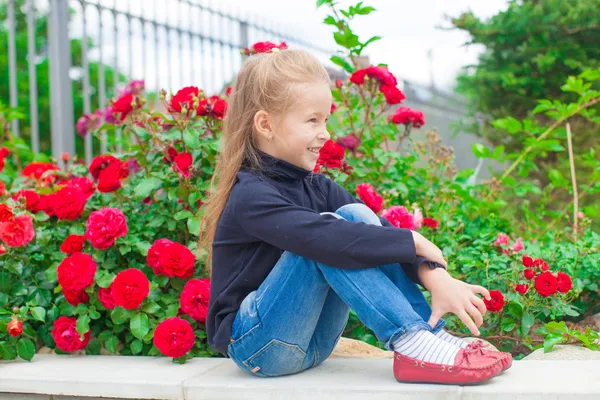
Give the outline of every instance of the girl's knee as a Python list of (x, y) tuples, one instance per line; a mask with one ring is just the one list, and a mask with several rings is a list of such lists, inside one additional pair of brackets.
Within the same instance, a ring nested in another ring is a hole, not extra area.
[(353, 203), (342, 206), (334, 213), (347, 220), (355, 222), (362, 222), (368, 224), (377, 225), (381, 225), (381, 222), (379, 218), (370, 208), (365, 205), (361, 203)]

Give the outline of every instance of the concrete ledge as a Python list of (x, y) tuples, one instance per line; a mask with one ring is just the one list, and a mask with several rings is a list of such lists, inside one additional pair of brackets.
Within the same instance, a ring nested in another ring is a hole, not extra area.
[(394, 379), (391, 368), (393, 359), (330, 359), (318, 367), (295, 375), (276, 378), (256, 378), (241, 371), (230, 359), (195, 359), (182, 366), (172, 363), (166, 358), (148, 357), (74, 356), (37, 355), (31, 363), (20, 361), (0, 362), (0, 400), (17, 399), (53, 400), (74, 398), (173, 399), (339, 399), (350, 400), (359, 399), (480, 400), (486, 399), (503, 400), (542, 400), (600, 399), (600, 361), (516, 361), (510, 370), (482, 385), (465, 387), (436, 385), (400, 384)]

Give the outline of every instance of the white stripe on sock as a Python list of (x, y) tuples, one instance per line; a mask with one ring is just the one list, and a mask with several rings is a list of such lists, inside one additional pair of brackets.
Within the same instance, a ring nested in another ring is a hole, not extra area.
[(446, 331), (442, 329), (436, 333), (436, 336), (445, 341), (455, 345), (463, 348), (467, 346), (468, 344), (469, 343), (462, 339), (450, 334)]
[(406, 334), (401, 337), (392, 344), (392, 348), (397, 352), (403, 355), (423, 361), (441, 364), (454, 365), (454, 361), (456, 354), (460, 351), (460, 347), (446, 341), (426, 330), (418, 330)]

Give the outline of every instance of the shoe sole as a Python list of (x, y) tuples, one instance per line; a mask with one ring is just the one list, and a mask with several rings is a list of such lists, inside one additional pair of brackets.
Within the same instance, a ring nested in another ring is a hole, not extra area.
[(445, 382), (423, 381), (403, 381), (396, 378), (396, 379), (399, 383), (418, 384), (434, 384), (441, 385), (464, 386), (473, 386), (481, 384), (486, 382), (499, 375), (501, 372), (497, 374), (481, 380), (472, 382), (464, 383), (453, 383)]

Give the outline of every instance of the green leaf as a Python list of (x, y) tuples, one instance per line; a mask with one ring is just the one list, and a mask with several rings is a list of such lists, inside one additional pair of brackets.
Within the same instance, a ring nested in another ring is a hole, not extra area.
[(364, 43), (362, 47), (364, 48), (368, 46), (370, 44), (374, 42), (382, 39), (382, 37), (378, 36), (373, 36)]
[(534, 325), (535, 321), (535, 319), (534, 315), (528, 312), (526, 312), (523, 316), (522, 320), (521, 321), (521, 335), (524, 336), (528, 335), (530, 328)]
[(46, 310), (42, 307), (34, 307), (31, 309), (31, 313), (34, 319), (39, 320), (37, 321), (45, 322), (46, 312)]
[(200, 146), (200, 136), (198, 132), (192, 129), (187, 128), (183, 133), (183, 138), (185, 145), (194, 150), (199, 148)]
[(142, 309), (143, 311), (149, 314), (153, 314), (160, 310), (161, 309), (160, 305), (155, 302), (150, 302), (146, 304), (142, 307)]
[(111, 314), (111, 318), (114, 324), (121, 324), (125, 322), (130, 318), (132, 313), (130, 311), (123, 308), (119, 306), (117, 306), (112, 310)]
[(130, 327), (131, 331), (136, 338), (141, 339), (148, 333), (149, 329), (149, 320), (148, 315), (142, 312), (139, 312), (133, 316), (130, 321)]
[(18, 355), (22, 360), (30, 361), (34, 357), (35, 351), (35, 345), (33, 341), (27, 338), (22, 337), (19, 341), (17, 345), (17, 349)]
[(187, 210), (181, 210), (173, 215), (173, 218), (176, 220), (180, 220), (193, 217), (193, 213)]
[(166, 314), (167, 318), (175, 317), (177, 314), (179, 310), (179, 304), (180, 303), (170, 304), (166, 311)]
[(90, 320), (89, 314), (85, 314), (78, 317), (76, 325), (77, 332), (82, 336), (90, 330), (89, 324)]
[(338, 25), (334, 17), (332, 16), (327, 16), (323, 22), (325, 24), (335, 26), (337, 27)]
[(565, 341), (566, 339), (562, 334), (558, 333), (551, 333), (551, 334), (547, 336), (544, 340), (543, 346), (544, 350), (545, 353), (549, 352), (553, 347), (553, 346), (557, 344)]
[(111, 336), (105, 343), (105, 348), (110, 352), (114, 354), (118, 353), (117, 352), (117, 347), (119, 342), (116, 336)]
[(340, 56), (335, 55), (330, 58), (330, 59), (333, 63), (340, 66), (345, 69), (348, 73), (352, 73), (354, 72), (354, 68), (350, 63)]
[(546, 324), (546, 327), (550, 333), (562, 333), (566, 334), (570, 331), (569, 330), (564, 321), (556, 322), (558, 321), (551, 321)]
[(187, 221), (187, 226), (190, 233), (196, 236), (199, 236), (200, 232), (200, 222), (201, 224), (200, 218), (195, 217), (197, 218), (189, 218)]
[(489, 148), (482, 144), (478, 143), (473, 143), (472, 146), (472, 151), (476, 158), (483, 158), (490, 157), (492, 154)]
[(500, 325), (503, 331), (508, 332), (512, 331), (515, 328), (516, 324), (515, 320), (511, 318), (503, 318)]
[(115, 274), (100, 270), (96, 276), (96, 283), (102, 288), (109, 288), (112, 283), (116, 275)]
[(2, 359), (7, 360), (13, 360), (17, 357), (17, 353), (14, 348), (12, 344), (7, 342), (0, 342), (0, 354)]
[(141, 341), (137, 339), (133, 340), (130, 347), (132, 354), (138, 354), (142, 351), (143, 345), (142, 341)]
[(318, 8), (325, 4), (330, 4), (331, 0), (317, 0), (316, 5), (317, 9)]
[(523, 310), (522, 306), (518, 303), (514, 301), (512, 301), (508, 304), (507, 308), (508, 312), (513, 316), (518, 319), (520, 319), (521, 318), (523, 314)]
[(142, 180), (136, 186), (134, 190), (134, 194), (136, 198), (141, 199), (148, 197), (152, 192), (154, 190), (160, 187), (162, 183), (161, 179), (155, 177), (151, 177)]
[(503, 129), (507, 131), (511, 134), (515, 134), (516, 133), (523, 130), (522, 123), (518, 120), (512, 117), (504, 118), (492, 121), (493, 126), (499, 129)]

